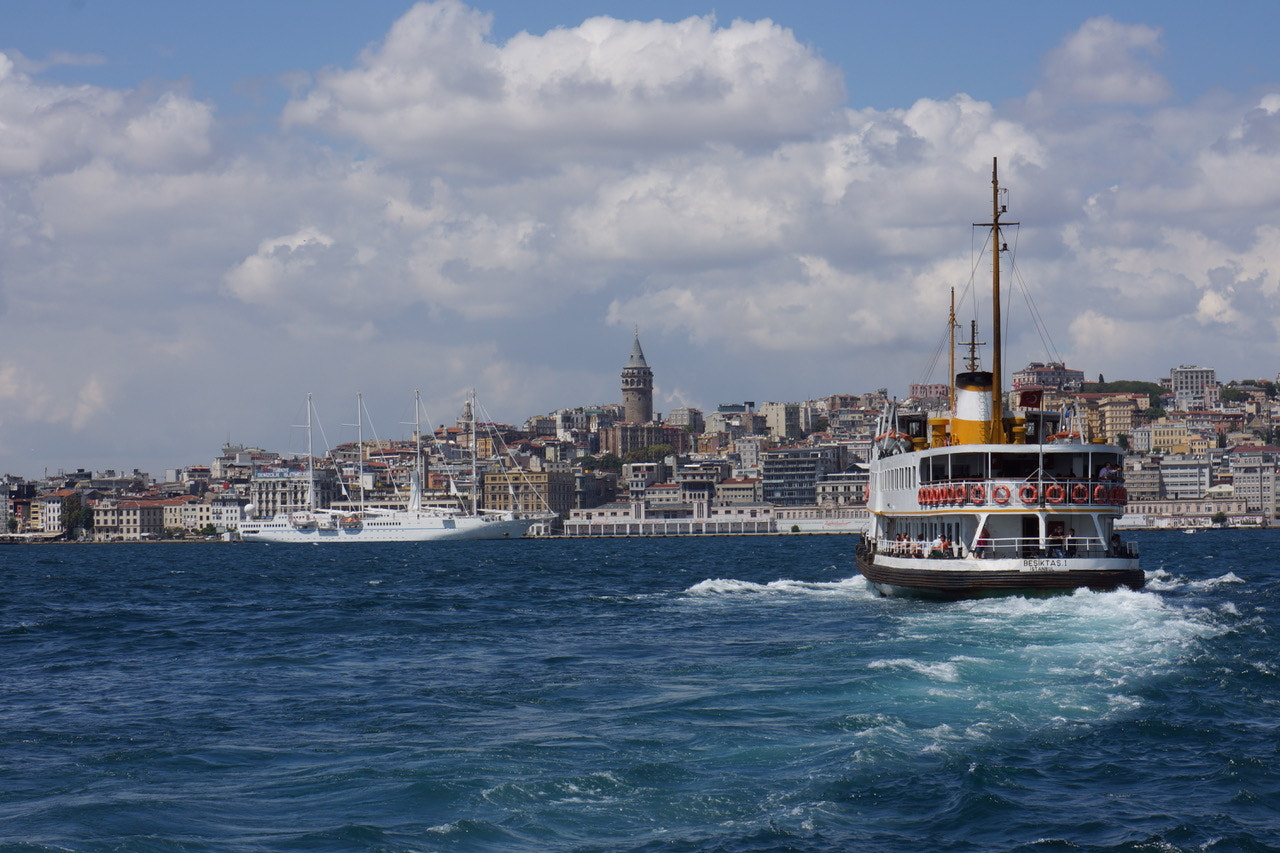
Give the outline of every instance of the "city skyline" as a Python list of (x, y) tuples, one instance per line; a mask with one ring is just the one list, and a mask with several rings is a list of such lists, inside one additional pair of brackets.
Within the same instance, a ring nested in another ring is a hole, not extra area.
[[(451, 422), (470, 387), (500, 422), (620, 397), (616, 378), (637, 325), (654, 373), (655, 410), (749, 399), (796, 400), (946, 379), (945, 359), (927, 372), (945, 325), (949, 288), (984, 287), (969, 227), (989, 209), (990, 158), (999, 156), (1016, 240), (1005, 365), (1060, 360), (1092, 377), (1157, 379), (1175, 364), (1211, 364), (1224, 379), (1274, 376), (1279, 314), (1280, 78), (1267, 42), (1280, 11), (1265, 3), (1240, 3), (1229, 16), (1187, 3), (1079, 4), (1045, 11), (1008, 4), (995, 24), (942, 3), (891, 9), (818, 2), (795, 10), (768, 4), (570, 3), (550, 7), (445, 3), (224, 5), (216, 13), (161, 4), (14, 3), (0, 50), (0, 472), (136, 467), (156, 473), (200, 461), (224, 441), (278, 447), (307, 391), (336, 416), (362, 391), (373, 411), (399, 412), (419, 387), (436, 422)], [(1020, 289), (1025, 286), (1052, 337), (1043, 343)]]

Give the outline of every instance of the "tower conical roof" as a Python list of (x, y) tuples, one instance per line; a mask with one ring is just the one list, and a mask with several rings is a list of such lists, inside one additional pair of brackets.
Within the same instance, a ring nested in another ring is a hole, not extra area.
[(648, 368), (639, 340), (637, 331), (628, 362), (626, 366), (630, 368)]

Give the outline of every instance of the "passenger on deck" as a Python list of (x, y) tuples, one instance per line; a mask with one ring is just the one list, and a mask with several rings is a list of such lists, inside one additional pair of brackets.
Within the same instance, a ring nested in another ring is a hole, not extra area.
[(984, 558), (989, 545), (989, 536), (987, 528), (984, 526), (980, 532), (973, 551), (973, 555), (980, 559)]
[(1049, 556), (1054, 557), (1062, 557), (1064, 552), (1063, 538), (1060, 528), (1051, 533), (1047, 541), (1048, 551)]

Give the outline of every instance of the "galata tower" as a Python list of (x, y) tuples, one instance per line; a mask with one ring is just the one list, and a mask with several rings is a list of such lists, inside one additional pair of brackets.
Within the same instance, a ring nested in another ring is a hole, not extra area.
[(645, 424), (653, 420), (653, 373), (647, 364), (639, 341), (637, 328), (629, 359), (621, 374), (621, 387), (625, 421), (634, 424)]

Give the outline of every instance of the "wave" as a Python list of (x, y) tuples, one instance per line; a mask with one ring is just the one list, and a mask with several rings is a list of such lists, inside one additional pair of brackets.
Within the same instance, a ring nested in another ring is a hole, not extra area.
[(837, 581), (825, 582), (803, 581), (784, 579), (763, 583), (721, 578), (704, 580), (686, 589), (684, 594), (702, 597), (733, 596), (761, 596), (770, 595), (875, 598), (865, 580), (858, 576)]

